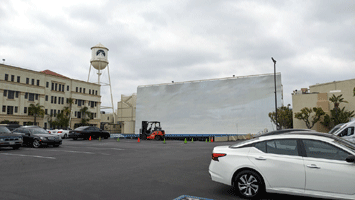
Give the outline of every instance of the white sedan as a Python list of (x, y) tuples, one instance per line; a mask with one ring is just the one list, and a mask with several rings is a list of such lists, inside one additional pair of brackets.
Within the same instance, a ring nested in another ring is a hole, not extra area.
[(64, 139), (64, 138), (68, 138), (69, 134), (69, 131), (71, 130), (58, 129), (54, 129), (56, 130), (46, 130), (51, 134), (59, 136)]
[(290, 131), (275, 131), (253, 139), (230, 146), (218, 146), (213, 149), (211, 162), (209, 168), (209, 172), (213, 181), (219, 182), (228, 185), (234, 186), (239, 195), (245, 198), (258, 198), (265, 192), (280, 193), (324, 198), (335, 199), (355, 199), (355, 145), (347, 141), (330, 134), (307, 131), (300, 132)]

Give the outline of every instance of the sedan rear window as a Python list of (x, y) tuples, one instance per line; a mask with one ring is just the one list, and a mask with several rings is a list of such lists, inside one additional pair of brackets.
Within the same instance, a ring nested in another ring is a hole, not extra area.
[(298, 155), (297, 142), (297, 140), (293, 139), (278, 139), (276, 140), (272, 140), (260, 142), (255, 144), (254, 147), (258, 149), (263, 152), (268, 153), (283, 155)]

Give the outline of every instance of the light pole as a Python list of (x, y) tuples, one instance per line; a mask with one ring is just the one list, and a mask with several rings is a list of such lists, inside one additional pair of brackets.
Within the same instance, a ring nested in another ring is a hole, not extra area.
[(276, 129), (279, 130), (278, 124), (277, 121), (277, 100), (276, 85), (276, 61), (272, 56), (271, 58), (274, 64), (274, 78), (275, 94), (275, 115)]

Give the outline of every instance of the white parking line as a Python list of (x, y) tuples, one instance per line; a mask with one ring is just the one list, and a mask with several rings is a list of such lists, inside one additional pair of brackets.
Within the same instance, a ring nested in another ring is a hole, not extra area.
[(80, 147), (76, 146), (66, 146), (64, 147), (77, 148), (84, 148), (99, 149), (103, 149), (118, 150), (123, 150), (125, 149), (115, 148), (104, 148), (92, 147), (88, 146), (90, 147), (84, 146)]
[(50, 151), (65, 152), (73, 153), (77, 153), (90, 154), (98, 154), (105, 155), (109, 155), (111, 154), (101, 153), (97, 153), (89, 152), (75, 151), (60, 150), (47, 150)]
[(77, 153), (90, 154), (96, 154), (92, 152), (87, 152), (73, 151), (59, 150), (47, 150), (50, 151), (57, 151), (64, 152)]
[(42, 156), (30, 155), (18, 154), (4, 153), (0, 153), (0, 154), (5, 155), (11, 155), (15, 156), (30, 157), (40, 158), (51, 159), (57, 159), (54, 157), (46, 157)]

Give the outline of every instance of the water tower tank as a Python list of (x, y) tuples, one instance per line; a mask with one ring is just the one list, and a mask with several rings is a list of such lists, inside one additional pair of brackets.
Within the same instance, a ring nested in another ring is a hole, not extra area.
[(102, 70), (105, 69), (108, 64), (108, 48), (107, 48), (100, 43), (91, 48), (92, 52), (92, 57), (90, 61), (92, 66), (96, 69), (98, 70)]

